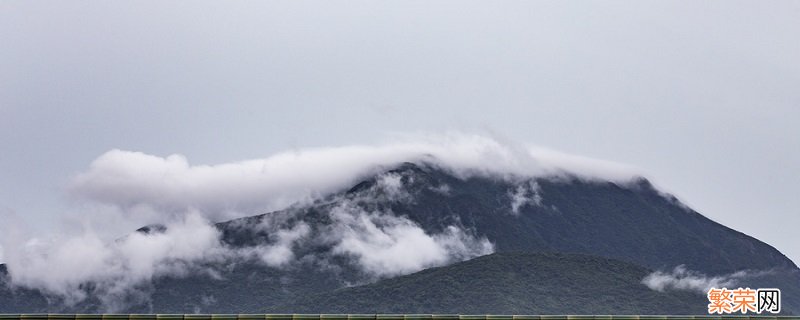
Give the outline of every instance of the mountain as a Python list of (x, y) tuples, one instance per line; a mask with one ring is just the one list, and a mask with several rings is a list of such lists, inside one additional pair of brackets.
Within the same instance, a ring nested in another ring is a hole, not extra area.
[[(576, 292), (575, 283), (595, 277), (598, 281), (587, 281), (587, 292), (607, 292), (609, 301), (625, 301), (632, 294), (642, 294), (642, 300), (621, 305), (619, 311), (599, 308), (614, 313), (661, 313), (664, 309), (677, 314), (696, 313), (695, 294), (679, 290), (646, 293), (640, 282), (648, 270), (669, 270), (680, 265), (699, 274), (724, 278), (736, 273), (752, 275), (736, 278), (736, 285), (755, 287), (777, 286), (783, 290), (783, 307), (786, 312), (800, 313), (800, 272), (795, 264), (774, 248), (758, 240), (710, 220), (658, 190), (644, 179), (623, 183), (566, 175), (534, 178), (480, 174), (459, 175), (430, 164), (403, 164), (368, 178), (346, 190), (310, 203), (300, 203), (288, 209), (215, 224), (224, 246), (232, 252), (245, 253), (226, 261), (209, 261), (177, 276), (163, 276), (135, 287), (135, 294), (115, 299), (113, 305), (92, 294), (93, 286), (87, 285), (90, 298), (74, 306), (61, 306), (56, 299), (31, 290), (0, 290), (0, 312), (95, 312), (102, 311), (180, 313), (193, 312), (274, 312), (278, 308), (328, 306), (337, 301), (361, 311), (364, 294), (381, 294), (397, 286), (398, 293), (412, 295), (412, 288), (443, 295), (441, 299), (431, 299), (430, 310), (409, 297), (391, 310), (446, 312), (457, 306), (481, 308), (486, 313), (502, 313), (507, 310), (557, 310), (546, 295), (531, 296), (531, 292)], [(480, 294), (517, 301), (508, 305), (495, 300), (497, 309), (487, 309), (491, 304), (467, 304), (467, 296), (446, 296), (442, 289), (449, 279), (460, 279), (464, 290), (480, 290)], [(527, 265), (542, 274), (516, 273), (520, 287), (511, 291), (489, 282), (507, 283), (508, 270), (501, 267), (505, 262), (518, 266)], [(164, 226), (149, 226), (136, 231), (144, 235), (167, 232)], [(664, 304), (649, 303), (661, 295), (673, 296)], [(566, 289), (551, 279), (574, 280)], [(480, 286), (471, 286), (464, 281), (482, 278)], [(431, 287), (423, 288), (420, 279), (431, 279)], [(587, 273), (592, 265), (604, 275)], [(609, 279), (621, 279), (620, 286), (612, 286)], [(442, 267), (405, 276), (401, 276), (431, 267)], [(495, 251), (498, 255), (470, 260)], [(335, 309), (330, 312), (349, 312), (353, 310)], [(561, 270), (577, 270), (566, 276)], [(536, 263), (545, 264), (539, 269), (533, 268)]]
[(451, 265), (428, 269), (412, 274), (379, 281), (368, 285), (340, 289), (329, 293), (318, 294), (275, 309), (279, 312), (318, 313), (383, 313), (506, 314), (639, 314), (644, 310), (652, 314), (701, 314), (705, 312), (705, 295), (688, 292), (668, 293), (651, 290), (641, 283), (641, 279), (652, 271), (636, 265), (606, 258), (576, 254), (548, 254), (496, 253)]

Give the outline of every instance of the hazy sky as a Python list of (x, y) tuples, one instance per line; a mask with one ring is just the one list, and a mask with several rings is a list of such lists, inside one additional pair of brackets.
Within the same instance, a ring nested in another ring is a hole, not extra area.
[(266, 156), (286, 149), (377, 142), (397, 133), (458, 131), (490, 134), (582, 155), (626, 163), (642, 168), (647, 176), (706, 216), (773, 245), (799, 263), (800, 252), (800, 76), (800, 1), (482, 1), (166, 1), (1, 1), (0, 6), (0, 210), (12, 213), (50, 233), (64, 212), (76, 209), (63, 190), (67, 182), (100, 155), (114, 148), (157, 155), (184, 154), (192, 164), (212, 164)]

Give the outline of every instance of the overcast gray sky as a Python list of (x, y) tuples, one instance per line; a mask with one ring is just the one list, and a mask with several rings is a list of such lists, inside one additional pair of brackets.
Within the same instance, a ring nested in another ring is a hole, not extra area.
[(800, 254), (800, 109), (800, 1), (346, 1), (1, 1), (0, 6), (0, 207), (40, 226), (43, 232), (55, 231), (54, 223), (71, 205), (63, 190), (66, 183), (104, 152), (115, 148), (159, 155), (184, 154), (192, 164), (211, 164), (261, 157), (286, 149), (377, 142), (395, 133), (456, 131), (488, 133), (581, 155), (626, 163), (643, 168), (647, 176), (706, 216), (769, 243), (799, 262)]

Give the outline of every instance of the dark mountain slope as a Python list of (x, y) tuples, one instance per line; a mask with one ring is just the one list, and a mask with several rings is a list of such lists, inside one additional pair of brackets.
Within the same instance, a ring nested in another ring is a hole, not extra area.
[(280, 312), (327, 313), (374, 313), (378, 312), (401, 313), (456, 313), (479, 314), (638, 314), (643, 312), (651, 314), (706, 314), (706, 296), (695, 293), (664, 293), (651, 290), (639, 282), (651, 271), (635, 265), (611, 259), (575, 254), (526, 254), (504, 253), (490, 255), (444, 267), (434, 268), (408, 275), (380, 281), (369, 285), (346, 288), (300, 300), (294, 304), (269, 310)]
[[(414, 202), (395, 202), (387, 205), (395, 214), (408, 216), (429, 231), (441, 230), (449, 224), (459, 224), (487, 237), (495, 244), (497, 251), (541, 251), (574, 252), (619, 258), (652, 268), (672, 267), (684, 263), (688, 268), (711, 274), (728, 273), (745, 269), (796, 268), (795, 264), (774, 248), (758, 240), (717, 223), (682, 205), (671, 196), (661, 195), (648, 181), (641, 179), (628, 185), (599, 181), (586, 182), (576, 178), (566, 179), (522, 179), (514, 183), (503, 180), (479, 177), (462, 180), (442, 171), (430, 167), (408, 164), (392, 172), (404, 176), (405, 186), (413, 196)], [(529, 203), (519, 206), (517, 214), (512, 213), (512, 195), (520, 186), (530, 189), (530, 183), (538, 187), (539, 204)], [(447, 185), (448, 193), (430, 191), (431, 187)], [(364, 183), (361, 188), (375, 183), (374, 179)]]
[[(360, 202), (361, 206), (370, 210), (381, 210), (409, 218), (431, 233), (439, 232), (451, 225), (458, 225), (487, 237), (499, 252), (512, 251), (547, 251), (584, 253), (628, 260), (652, 268), (670, 268), (683, 263), (690, 269), (712, 274), (730, 273), (746, 269), (797, 268), (794, 263), (774, 248), (756, 239), (717, 223), (682, 205), (673, 197), (661, 194), (644, 178), (625, 186), (603, 181), (584, 181), (577, 178), (505, 180), (482, 177), (460, 179), (444, 171), (428, 166), (406, 164), (387, 173), (401, 176), (404, 190), (411, 196), (411, 201), (392, 201)], [(219, 224), (229, 243), (236, 245), (253, 244), (268, 237), (239, 226), (257, 223), (262, 217), (288, 214), (297, 219), (326, 224), (328, 211), (337, 204), (336, 199), (308, 207), (267, 214)], [(541, 197), (538, 204), (530, 202), (520, 205), (517, 213), (512, 213), (512, 194), (520, 187)], [(353, 197), (375, 190), (377, 177), (362, 182), (343, 195)]]
[[(366, 210), (390, 212), (414, 221), (429, 233), (441, 232), (450, 225), (456, 225), (479, 236), (484, 236), (494, 243), (496, 252), (566, 252), (590, 254), (624, 260), (653, 269), (667, 270), (680, 265), (710, 276), (724, 275), (743, 270), (769, 270), (771, 274), (739, 280), (738, 285), (757, 287), (778, 286), (787, 293), (785, 303), (789, 311), (800, 307), (800, 274), (794, 263), (774, 248), (758, 240), (717, 223), (682, 205), (674, 197), (660, 193), (648, 181), (641, 179), (625, 185), (602, 181), (585, 181), (577, 178), (539, 179), (490, 178), (478, 176), (463, 180), (433, 166), (406, 164), (385, 174), (400, 176), (406, 196), (395, 199), (357, 202)], [(310, 221), (315, 225), (328, 223), (328, 212), (344, 199), (377, 198), (374, 194), (380, 188), (382, 175), (359, 183), (346, 193), (314, 206), (297, 209), (302, 214), (289, 214)], [(240, 245), (265, 236), (235, 226), (251, 224), (279, 212), (220, 224), (229, 243)], [(514, 213), (513, 197), (521, 188), (526, 191), (529, 201), (520, 205)], [(307, 248), (303, 253), (314, 252)]]

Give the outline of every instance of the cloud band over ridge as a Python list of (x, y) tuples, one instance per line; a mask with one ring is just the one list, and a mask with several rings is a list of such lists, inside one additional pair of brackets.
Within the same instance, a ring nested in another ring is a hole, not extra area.
[[(351, 257), (364, 272), (380, 277), (405, 274), (494, 252), (493, 244), (453, 225), (436, 234), (429, 234), (412, 221), (388, 212), (368, 211), (344, 202), (330, 213), (331, 225), (322, 230), (314, 230), (302, 220), (290, 226), (262, 224), (274, 240), (271, 244), (234, 249), (223, 244), (219, 232), (211, 223), (288, 208), (296, 204), (308, 203), (351, 187), (361, 179), (384, 171), (404, 162), (424, 162), (438, 166), (462, 178), (478, 175), (514, 179), (522, 177), (571, 177), (627, 183), (639, 177), (637, 170), (623, 165), (564, 154), (545, 149), (504, 142), (478, 135), (451, 134), (416, 138), (382, 145), (308, 149), (279, 153), (266, 158), (214, 165), (191, 165), (183, 155), (161, 157), (132, 151), (112, 150), (94, 159), (87, 171), (76, 175), (67, 190), (71, 195), (103, 212), (113, 213), (131, 221), (167, 225), (166, 232), (129, 234), (111, 242), (102, 238), (90, 227), (73, 236), (20, 236), (2, 240), (3, 257), (9, 268), (12, 285), (38, 289), (72, 303), (82, 301), (89, 294), (98, 294), (108, 311), (123, 307), (131, 293), (147, 295), (136, 291), (138, 286), (163, 276), (182, 276), (194, 272), (204, 272), (213, 276), (217, 271), (203, 267), (210, 262), (255, 259), (270, 268), (282, 268), (298, 258), (294, 254), (294, 247), (310, 238), (328, 242), (332, 254)], [(375, 187), (382, 188), (381, 193), (401, 201), (406, 198), (400, 178), (383, 174)], [(518, 201), (517, 207), (536, 200), (535, 187), (514, 197), (511, 193), (509, 201)], [(88, 282), (93, 284), (93, 292), (83, 289)], [(53, 264), (61, 266), (56, 272), (48, 271)]]
[(423, 136), (416, 139), (374, 146), (363, 145), (299, 150), (279, 153), (265, 158), (213, 165), (191, 165), (183, 155), (160, 157), (132, 151), (112, 150), (94, 160), (87, 171), (76, 176), (68, 189), (72, 195), (94, 202), (117, 206), (130, 213), (135, 213), (137, 208), (145, 207), (168, 213), (184, 212), (188, 209), (196, 209), (213, 221), (218, 221), (281, 209), (298, 202), (306, 201), (350, 187), (361, 178), (402, 162), (430, 162), (463, 177), (476, 175), (542, 177), (568, 174), (590, 179), (626, 182), (639, 176), (637, 170), (625, 165), (565, 154), (546, 149), (502, 142), (479, 135), (452, 134), (435, 136)]

